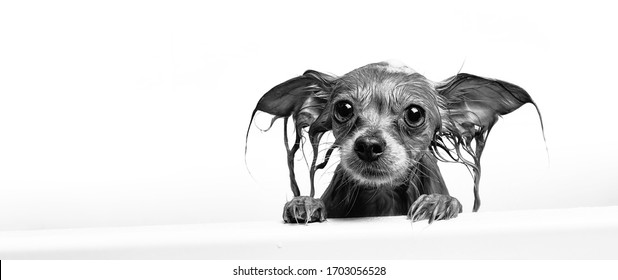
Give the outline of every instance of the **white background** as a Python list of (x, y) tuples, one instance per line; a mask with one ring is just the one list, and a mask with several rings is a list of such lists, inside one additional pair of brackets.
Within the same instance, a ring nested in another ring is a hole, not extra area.
[[(613, 84), (618, 63), (615, 8), (600, 2), (571, 3), (467, 1), (460, 3), (366, 2), (332, 3), (335, 1), (269, 2), (140, 1), (2, 1), (0, 8), (0, 229), (27, 229), (259, 220), (279, 220), (284, 202), (291, 197), (280, 123), (264, 134), (254, 127), (249, 139), (248, 172), (244, 160), (244, 140), (249, 117), (258, 99), (270, 88), (309, 69), (340, 75), (365, 64), (390, 59), (400, 60), (432, 80), (443, 80), (455, 74), (463, 66), (462, 72), (502, 79), (524, 87), (538, 104), (544, 117), (547, 153), (535, 109), (529, 104), (500, 120), (492, 132), (484, 154), (481, 193), (484, 211), (618, 205), (615, 126), (616, 88)], [(450, 164), (441, 166), (452, 194), (460, 199), (468, 212), (472, 205), (472, 180), (464, 167)], [(298, 178), (307, 194), (304, 161), (298, 158)], [(319, 180), (319, 193), (328, 182), (328, 173)], [(263, 128), (269, 119), (263, 114), (257, 123)]]

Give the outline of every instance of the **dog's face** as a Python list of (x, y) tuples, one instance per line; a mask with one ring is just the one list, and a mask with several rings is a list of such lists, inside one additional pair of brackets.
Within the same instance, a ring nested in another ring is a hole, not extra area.
[(330, 101), (333, 134), (340, 146), (341, 166), (351, 177), (363, 186), (371, 187), (392, 186), (404, 180), (415, 166), (419, 159), (427, 150), (441, 122), (438, 97), (432, 83), (410, 68), (389, 63), (379, 63), (368, 65), (353, 71), (340, 78)]

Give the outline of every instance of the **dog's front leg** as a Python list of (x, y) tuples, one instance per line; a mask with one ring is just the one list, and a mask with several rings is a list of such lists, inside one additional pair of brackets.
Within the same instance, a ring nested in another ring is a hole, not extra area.
[(322, 222), (326, 220), (326, 208), (324, 203), (322, 200), (307, 196), (297, 196), (290, 201), (285, 204), (283, 214), (283, 220), (287, 223), (299, 223)]
[(431, 223), (435, 220), (445, 220), (457, 217), (458, 214), (462, 212), (462, 204), (455, 198), (445, 194), (423, 194), (413, 203), (408, 212), (407, 217), (414, 222), (422, 220), (429, 219), (429, 223)]

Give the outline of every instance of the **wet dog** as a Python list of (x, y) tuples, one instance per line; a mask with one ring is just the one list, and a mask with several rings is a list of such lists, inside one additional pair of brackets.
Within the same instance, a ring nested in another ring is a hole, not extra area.
[[(474, 182), (474, 212), (480, 208), (479, 185), (481, 171), (480, 158), (489, 132), (500, 116), (507, 114), (527, 103), (533, 104), (538, 109), (527, 92), (520, 87), (507, 82), (461, 73), (442, 82), (432, 82), (412, 69), (399, 63), (383, 62), (366, 65), (339, 77), (311, 70), (274, 87), (260, 99), (251, 117), (251, 123), (258, 110), (274, 115), (273, 122), (279, 118), (284, 120), (284, 137), (292, 191), (295, 197), (284, 205), (284, 222), (306, 222), (323, 221), (328, 218), (406, 215), (414, 221), (427, 219), (431, 222), (453, 218), (462, 212), (462, 204), (455, 198), (450, 196), (438, 167), (438, 161), (452, 161), (462, 163), (471, 170)], [(311, 191), (309, 196), (301, 196), (294, 174), (294, 157), (305, 134), (309, 138), (313, 151), (313, 158), (310, 170)], [(332, 180), (320, 199), (314, 198), (314, 177), (316, 170), (324, 168), (334, 150), (339, 150), (341, 159), (334, 173)], [(318, 149), (323, 135), (331, 130), (335, 140), (326, 152), (324, 161), (317, 165)], [(290, 116), (295, 125), (295, 140), (290, 148), (287, 129)]]

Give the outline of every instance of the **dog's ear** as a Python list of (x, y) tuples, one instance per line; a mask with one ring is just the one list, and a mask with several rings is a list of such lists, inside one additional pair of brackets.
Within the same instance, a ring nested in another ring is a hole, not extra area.
[[(314, 158), (311, 173), (311, 182), (312, 186), (311, 197), (314, 193), (313, 182), (313, 175), (315, 171), (315, 162), (317, 158), (317, 150), (319, 142), (323, 134), (332, 129), (331, 118), (326, 109), (329, 98), (335, 83), (335, 77), (313, 70), (307, 70), (304, 74), (286, 81), (274, 87), (262, 96), (252, 114), (246, 136), (248, 138), (250, 128), (256, 113), (260, 111), (273, 115), (269, 129), (277, 119), (284, 118), (284, 140), (288, 156), (288, 165), (290, 173), (291, 185), (292, 190), (295, 196), (301, 195), (295, 179), (294, 170), (294, 155), (299, 148), (302, 137), (303, 129), (309, 128), (307, 132), (314, 151)], [(288, 143), (287, 124), (291, 116), (294, 123), (296, 138), (293, 146), (290, 148)], [(247, 151), (247, 145), (245, 145), (245, 155)]]
[(284, 118), (293, 116), (295, 121), (304, 128), (310, 125), (316, 119), (323, 109), (326, 102), (326, 93), (330, 87), (334, 78), (326, 74), (311, 70), (307, 70), (304, 74), (286, 81), (274, 87), (261, 97), (252, 115), (251, 121), (257, 111), (262, 111), (270, 114), (274, 116), (273, 121), (279, 118)]
[[(456, 129), (459, 134), (468, 137), (473, 137), (477, 134), (479, 129), (481, 132), (489, 131), (496, 122), (500, 116), (505, 115), (517, 109), (527, 103), (534, 103), (529, 94), (522, 88), (513, 84), (499, 80), (484, 78), (464, 73), (461, 73), (446, 80), (439, 84), (436, 89), (446, 103), (446, 117), (443, 121), (444, 129), (451, 130)], [(449, 127), (450, 124), (454, 124), (456, 128)]]
[[(433, 144), (434, 152), (438, 158), (444, 159), (434, 148), (440, 148), (445, 151), (451, 159), (465, 164), (472, 171), (475, 183), (474, 190), (475, 200), (473, 211), (477, 211), (480, 206), (480, 200), (478, 192), (480, 177), (480, 158), (488, 136), (489, 132), (500, 116), (505, 115), (517, 109), (527, 103), (533, 104), (541, 118), (538, 108), (526, 91), (519, 86), (499, 80), (485, 78), (463, 73), (461, 73), (440, 83), (436, 86), (441, 102), (441, 107), (442, 126)], [(461, 148), (471, 156), (474, 162), (465, 159), (460, 152)], [(445, 140), (451, 143), (448, 148), (445, 144)]]

